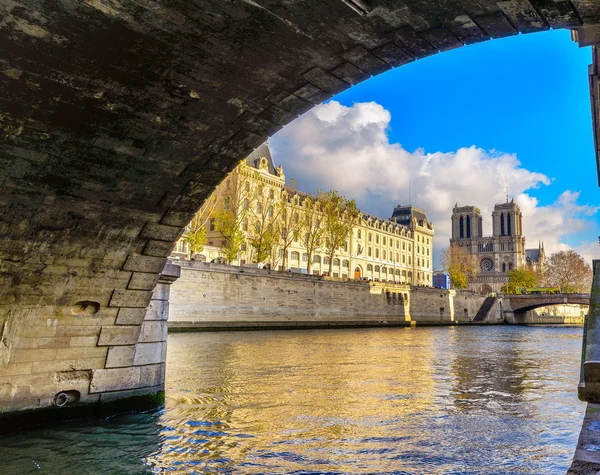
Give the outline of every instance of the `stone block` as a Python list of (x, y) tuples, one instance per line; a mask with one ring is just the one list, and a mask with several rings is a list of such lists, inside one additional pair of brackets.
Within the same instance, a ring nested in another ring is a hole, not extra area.
[(140, 255), (129, 255), (123, 268), (125, 270), (136, 272), (149, 273), (160, 273), (162, 270), (167, 260), (166, 258)]
[(109, 348), (107, 356), (106, 364), (106, 368), (125, 367), (132, 366), (133, 364), (135, 353), (135, 346), (118, 346)]
[(155, 386), (164, 384), (165, 378), (165, 363), (161, 364), (145, 366), (141, 368), (141, 374), (140, 381), (144, 383), (144, 385), (149, 386)]
[(157, 257), (168, 257), (171, 253), (176, 243), (174, 242), (150, 240), (146, 245), (143, 251), (144, 256), (145, 255)]
[(140, 367), (128, 367), (126, 368), (117, 368), (94, 370), (90, 386), (90, 393), (94, 393), (110, 391), (115, 391), (133, 389), (140, 387)]
[(320, 89), (333, 94), (337, 94), (351, 86), (349, 84), (341, 80), (319, 68), (314, 68), (303, 75), (303, 77), (308, 81)]
[(147, 223), (142, 232), (141, 235), (142, 238), (173, 242), (177, 241), (183, 232), (184, 231), (183, 227), (152, 223)]
[(125, 290), (117, 289), (119, 290), (115, 290), (109, 304), (112, 307), (122, 307), (143, 308), (147, 307), (150, 301), (151, 295), (151, 291)]
[(382, 61), (370, 52), (359, 46), (345, 52), (342, 56), (356, 66), (369, 75), (376, 75), (381, 73), (390, 69), (390, 66), (386, 63)]
[(167, 342), (157, 342), (155, 343), (138, 343), (135, 350), (134, 365), (138, 366), (143, 365), (162, 363), (166, 361), (166, 356)]
[(98, 342), (98, 346), (114, 346), (131, 345), (137, 343), (140, 333), (140, 326), (134, 325), (129, 326), (123, 325), (115, 326), (102, 327), (102, 328)]
[(98, 336), (80, 336), (78, 337), (71, 337), (69, 343), (69, 347), (96, 347), (98, 340)]
[(397, 67), (408, 63), (413, 61), (413, 58), (407, 53), (394, 43), (389, 43), (373, 50), (373, 54), (387, 63), (393, 67)]
[(151, 301), (158, 300), (169, 300), (170, 288), (170, 284), (159, 283), (154, 289), (153, 293), (152, 294)]
[(120, 308), (115, 324), (120, 325), (137, 325), (141, 324), (145, 317), (147, 310), (146, 308)]
[(57, 349), (17, 349), (12, 352), (10, 359), (10, 363), (21, 363), (52, 360), (56, 358)]
[(158, 282), (159, 275), (155, 273), (150, 273), (134, 272), (128, 285), (128, 289), (137, 290), (153, 290)]
[[(178, 211), (170, 211), (165, 214), (161, 221), (161, 224), (178, 227), (183, 227), (187, 225), (194, 217), (195, 213), (191, 213)], [(143, 253), (150, 255), (155, 255), (145, 252)], [(170, 252), (166, 254), (167, 256)]]
[(91, 358), (83, 359), (79, 358), (60, 360), (41, 362), (36, 362), (32, 363), (32, 373), (50, 373), (59, 371), (78, 370), (84, 370), (101, 369), (105, 367), (106, 357), (105, 355), (99, 358)]
[(141, 324), (141, 329), (138, 341), (141, 342), (157, 342), (166, 341), (167, 335), (167, 321), (146, 321)]
[(160, 300), (153, 300), (148, 307), (144, 320), (146, 321), (157, 320), (167, 320), (169, 313), (169, 302)]
[(56, 356), (56, 360), (84, 359), (90, 358), (91, 359), (101, 358), (105, 358), (107, 353), (107, 348), (103, 347), (75, 347), (73, 348), (66, 348), (57, 350)]

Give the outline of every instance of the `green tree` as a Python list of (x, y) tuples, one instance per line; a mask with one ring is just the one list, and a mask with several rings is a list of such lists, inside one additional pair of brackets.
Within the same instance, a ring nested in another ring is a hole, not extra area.
[(226, 260), (229, 263), (237, 259), (239, 252), (240, 252), (245, 239), (240, 224), (239, 220), (235, 214), (230, 210), (223, 210), (225, 209), (217, 211), (214, 215), (214, 221), (215, 229), (224, 237), (225, 241), (224, 245), (222, 247), (222, 251)]
[(441, 259), (442, 266), (449, 275), (451, 284), (454, 289), (464, 289), (468, 288), (470, 279), (476, 276), (476, 268), (473, 260), (469, 254), (457, 244), (454, 244), (449, 247), (442, 250)]
[(517, 294), (521, 292), (519, 289), (529, 287), (536, 287), (538, 284), (538, 277), (534, 271), (528, 268), (522, 267), (523, 268), (513, 269), (508, 272), (508, 283), (504, 285), (501, 289), (503, 293), (512, 294)]
[(547, 261), (546, 266), (546, 274), (547, 284), (554, 287), (560, 287), (562, 292), (571, 293), (585, 293), (590, 291), (593, 272), (590, 265), (585, 261), (583, 257), (573, 250), (568, 250), (552, 254)]
[(329, 268), (328, 275), (331, 276), (334, 268), (332, 264), (337, 251), (343, 248), (351, 234), (359, 213), (354, 199), (350, 200), (343, 196), (340, 196), (338, 192), (333, 189), (326, 193), (319, 192), (319, 200), (321, 204), (323, 235), (323, 244), (329, 259)]

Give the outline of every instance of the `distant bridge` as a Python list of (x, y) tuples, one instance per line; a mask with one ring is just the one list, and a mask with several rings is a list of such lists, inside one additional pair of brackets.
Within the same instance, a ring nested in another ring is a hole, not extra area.
[(542, 294), (520, 295), (508, 295), (504, 296), (503, 301), (509, 305), (513, 312), (521, 314), (534, 309), (553, 305), (570, 304), (576, 304), (589, 305), (590, 301), (590, 294), (564, 294)]

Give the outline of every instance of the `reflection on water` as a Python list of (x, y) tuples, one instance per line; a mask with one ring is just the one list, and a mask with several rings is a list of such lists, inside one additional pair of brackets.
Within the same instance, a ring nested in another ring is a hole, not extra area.
[(0, 473), (72, 473), (335, 474), (562, 474), (567, 470), (575, 447), (585, 406), (576, 397), (582, 328), (481, 327), (366, 329), (351, 330), (172, 334), (169, 338), (166, 409), (157, 412), (116, 417), (90, 426), (76, 423), (0, 438)]

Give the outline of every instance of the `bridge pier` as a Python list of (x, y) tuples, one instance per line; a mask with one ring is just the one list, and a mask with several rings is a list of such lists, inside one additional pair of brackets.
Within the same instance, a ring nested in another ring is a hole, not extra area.
[[(180, 275), (180, 268), (167, 261), (150, 296), (146, 307), (142, 307), (134, 298), (117, 308), (96, 306), (96, 302), (80, 302), (71, 315), (66, 314), (47, 319), (46, 334), (36, 325), (29, 328), (36, 336), (30, 339), (22, 325), (11, 335), (4, 325), (3, 343), (0, 347), (4, 363), (0, 362), (0, 431), (64, 420), (75, 417), (143, 409), (163, 404), (164, 397), (167, 327), (170, 286)], [(33, 307), (30, 311), (33, 319), (38, 320), (39, 309)], [(72, 336), (82, 334), (90, 336)]]

